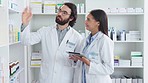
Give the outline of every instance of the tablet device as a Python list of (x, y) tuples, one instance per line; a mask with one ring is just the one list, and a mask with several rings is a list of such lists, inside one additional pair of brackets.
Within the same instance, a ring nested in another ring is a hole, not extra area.
[(81, 53), (73, 52), (68, 52), (69, 54), (78, 56), (82, 58), (82, 57), (86, 57), (85, 56), (80, 54)]
[(74, 52), (67, 52), (70, 54), (76, 55), (80, 55), (80, 53)]

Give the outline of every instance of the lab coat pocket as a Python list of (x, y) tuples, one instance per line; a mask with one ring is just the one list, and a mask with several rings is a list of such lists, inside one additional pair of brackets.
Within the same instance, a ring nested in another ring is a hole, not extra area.
[(61, 83), (72, 83), (73, 79), (74, 71), (75, 70), (71, 67), (64, 66), (63, 68), (62, 75), (60, 76), (64, 76), (60, 78), (62, 78)]
[(92, 74), (90, 74), (92, 75), (88, 74), (87, 73), (86, 78), (87, 83), (102, 83), (100, 82), (96, 82), (96, 75)]
[(69, 59), (69, 54), (67, 53), (62, 53), (63, 60), (64, 66), (66, 66), (71, 67), (72, 65), (72, 60)]
[(98, 63), (102, 60), (100, 60), (100, 56), (99, 52), (90, 52), (89, 55), (89, 59), (94, 62)]

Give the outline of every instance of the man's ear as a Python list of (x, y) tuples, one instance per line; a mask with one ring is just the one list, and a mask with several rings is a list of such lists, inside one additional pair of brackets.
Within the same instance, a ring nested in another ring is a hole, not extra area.
[(100, 22), (96, 22), (98, 23), (99, 26), (100, 24)]
[(70, 16), (70, 21), (72, 21), (74, 19), (73, 16)]

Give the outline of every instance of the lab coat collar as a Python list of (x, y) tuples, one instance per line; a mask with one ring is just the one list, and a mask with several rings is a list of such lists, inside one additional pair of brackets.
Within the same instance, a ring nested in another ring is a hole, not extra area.
[[(60, 48), (66, 45), (66, 43), (70, 38), (73, 35), (73, 31), (72, 28), (70, 26), (67, 27), (68, 31), (65, 35), (59, 47)], [(56, 27), (56, 26), (55, 26)], [(57, 35), (57, 34), (56, 35)], [(57, 37), (58, 38), (58, 37)], [(58, 40), (58, 39), (57, 39)]]
[(60, 30), (57, 24), (56, 25), (56, 29), (60, 31), (66, 30), (68, 31), (70, 28), (70, 26), (68, 26), (64, 29), (62, 30)]
[(69, 41), (71, 36), (74, 35), (73, 32), (72, 28), (69, 26), (69, 30), (68, 31), (65, 35), (59, 47), (59, 48), (63, 48), (63, 46), (65, 46), (67, 42), (68, 41)]
[[(103, 33), (101, 31), (97, 32), (94, 36), (91, 37), (93, 37), (93, 41), (92, 42), (96, 40), (97, 40), (103, 36)], [(87, 37), (86, 41), (88, 42), (91, 36), (91, 34)]]
[(68, 27), (69, 29), (62, 41), (60, 45), (59, 45), (57, 32), (56, 27), (56, 25), (54, 25), (51, 30), (52, 31), (55, 38), (54, 39), (56, 43), (57, 49), (63, 49), (63, 48), (66, 44), (66, 43), (70, 38), (73, 34), (73, 30), (70, 26)]
[(104, 34), (100, 31), (99, 30), (97, 37), (92, 41), (87, 50), (87, 53), (85, 54), (89, 53), (89, 52), (94, 45), (98, 42), (99, 42), (100, 38), (102, 38)]

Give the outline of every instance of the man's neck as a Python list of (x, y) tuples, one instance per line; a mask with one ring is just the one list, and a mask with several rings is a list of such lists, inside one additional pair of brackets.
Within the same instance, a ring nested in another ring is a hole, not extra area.
[(68, 27), (68, 24), (62, 25), (57, 24), (57, 28), (60, 30), (63, 30)]

